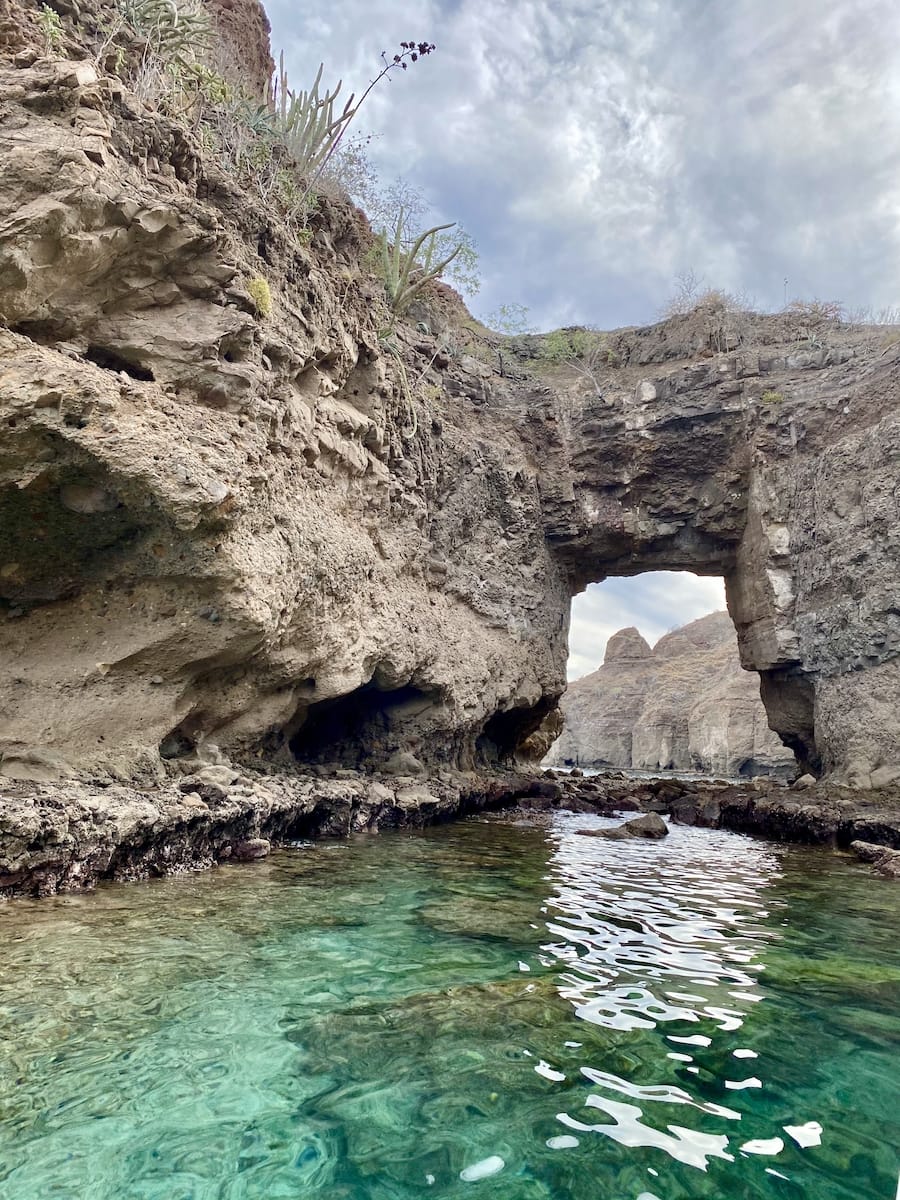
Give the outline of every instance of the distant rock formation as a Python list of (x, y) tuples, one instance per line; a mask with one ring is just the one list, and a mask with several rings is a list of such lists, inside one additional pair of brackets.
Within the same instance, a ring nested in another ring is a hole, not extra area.
[(768, 727), (765, 710), (760, 699), (758, 677), (740, 667), (734, 628), (726, 611), (713, 613), (664, 635), (653, 650), (634, 626), (621, 630), (609, 639), (603, 666), (570, 685), (561, 703), (566, 727), (547, 757), (547, 765), (566, 765), (688, 769), (732, 776), (773, 775), (792, 776), (797, 772), (794, 756)]

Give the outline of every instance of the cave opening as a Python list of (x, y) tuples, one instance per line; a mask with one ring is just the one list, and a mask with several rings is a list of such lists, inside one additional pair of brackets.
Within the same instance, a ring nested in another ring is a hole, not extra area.
[(416, 754), (427, 740), (428, 714), (442, 703), (440, 689), (408, 683), (393, 687), (386, 686), (376, 674), (370, 681), (347, 694), (311, 703), (300, 717), (301, 722), (289, 739), (289, 749), (296, 760), (307, 763), (327, 763), (355, 769), (382, 764), (398, 751)]
[(535, 704), (525, 707), (518, 707), (494, 713), (485, 723), (475, 742), (476, 759), (488, 766), (499, 766), (511, 764), (520, 756), (530, 758), (528, 751), (528, 740), (540, 730), (545, 720), (554, 710), (554, 703), (548, 698), (543, 698)]
[(723, 578), (675, 571), (659, 571), (613, 578), (591, 586), (573, 600), (569, 641), (568, 690), (561, 703), (564, 730), (548, 755), (548, 765), (662, 771), (687, 771), (733, 778), (763, 775), (785, 778), (797, 773), (793, 753), (769, 727), (758, 674), (741, 667), (735, 627), (727, 611)]
[(104, 369), (117, 373), (124, 373), (135, 380), (149, 382), (155, 379), (152, 370), (143, 366), (140, 362), (136, 362), (107, 347), (92, 344), (86, 350), (84, 356), (87, 360)]

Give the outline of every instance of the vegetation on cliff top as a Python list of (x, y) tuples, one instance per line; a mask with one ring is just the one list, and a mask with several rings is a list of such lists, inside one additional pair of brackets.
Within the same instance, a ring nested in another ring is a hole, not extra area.
[[(452, 223), (428, 224), (423, 198), (406, 183), (380, 189), (366, 154), (369, 137), (347, 135), (368, 96), (390, 74), (406, 70), (436, 49), (427, 41), (403, 40), (395, 54), (382, 53), (382, 67), (358, 97), (352, 93), (340, 108), (342, 80), (332, 87), (323, 85), (324, 64), (308, 88), (295, 89), (288, 78), (283, 53), (264, 98), (250, 92), (237, 65), (229, 61), (214, 35), (209, 16), (199, 0), (121, 0), (101, 25), (94, 55), (99, 67), (122, 78), (142, 102), (186, 122), (205, 145), (245, 188), (252, 189), (284, 217), (299, 242), (311, 238), (311, 219), (326, 199), (340, 196), (361, 203), (370, 216), (377, 240), (369, 265), (381, 276), (392, 313), (400, 316), (424, 285), (448, 272), (469, 292), (477, 290), (477, 255), (471, 237)], [(49, 54), (62, 50), (62, 25), (56, 12), (45, 7), (39, 20)]]

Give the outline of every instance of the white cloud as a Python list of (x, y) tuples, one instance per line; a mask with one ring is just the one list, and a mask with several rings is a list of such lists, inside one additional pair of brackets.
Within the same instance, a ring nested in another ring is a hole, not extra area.
[(298, 10), (289, 0), (271, 0), (275, 44), (285, 46), (290, 75), (300, 87), (326, 62), (325, 79), (344, 78), (346, 90), (362, 90), (402, 39), (433, 39), (438, 51), (372, 91), (357, 127), (381, 134), (372, 152), (386, 180), (402, 173), (428, 194), (441, 218), (459, 218), (481, 246), (485, 280), (480, 312), (507, 302), (524, 303), (543, 327), (574, 320), (606, 326), (653, 320), (675, 275), (691, 265), (710, 282), (750, 294), (769, 307), (781, 303), (785, 275), (789, 293), (885, 306), (900, 303), (895, 267), (900, 255), (900, 10), (893, 0), (783, 0), (775, 7), (748, 0), (712, 7), (702, 0), (463, 0), (421, 0), (411, 21), (408, 6), (389, 0), (311, 1)]
[(626, 626), (636, 626), (651, 646), (668, 631), (709, 613), (725, 608), (724, 582), (721, 578), (700, 577), (686, 572), (649, 572), (635, 577), (607, 579), (604, 583), (590, 585), (585, 592), (573, 599), (569, 643), (568, 677), (570, 681), (594, 670), (603, 662), (608, 637)]

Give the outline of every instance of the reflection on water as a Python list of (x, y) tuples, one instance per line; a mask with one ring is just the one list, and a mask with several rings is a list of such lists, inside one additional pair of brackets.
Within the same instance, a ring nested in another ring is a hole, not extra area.
[(382, 1200), (483, 1195), (495, 1200), (894, 1199), (897, 1180), (900, 951), (894, 942), (900, 890), (823, 853), (773, 847), (737, 835), (678, 828), (660, 845), (582, 838), (574, 830), (608, 821), (558, 813), (545, 828), (490, 817), (412, 835), (395, 834), (283, 851), (265, 863), (0, 909), (0, 1199), (13, 1200), (277, 1200), (281, 1197)]

